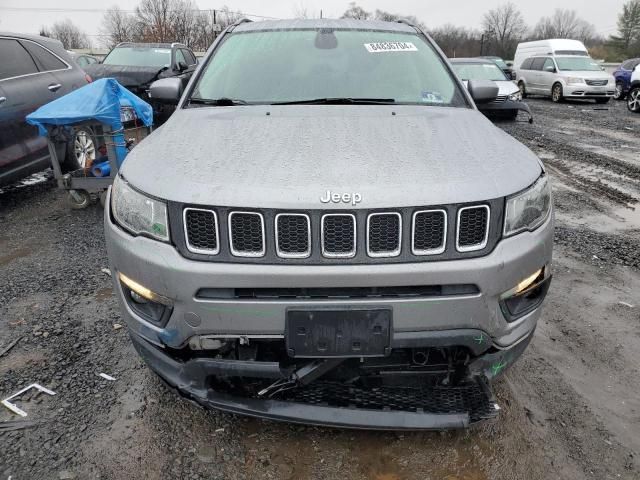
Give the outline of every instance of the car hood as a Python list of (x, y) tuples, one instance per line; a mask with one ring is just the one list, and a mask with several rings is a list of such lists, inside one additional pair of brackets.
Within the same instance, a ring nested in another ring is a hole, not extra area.
[(510, 95), (519, 91), (519, 87), (512, 81), (497, 81), (495, 82), (499, 89), (498, 95), (501, 96), (506, 95)]
[(121, 173), (135, 187), (156, 197), (174, 201), (219, 206), (285, 208), (346, 208), (352, 205), (320, 203), (319, 198), (329, 190), (333, 193), (361, 193), (361, 208), (380, 208), (470, 202), (502, 197), (520, 191), (533, 183), (542, 172), (541, 163), (531, 151), (495, 126), (476, 110), (465, 108), (410, 106), (362, 106), (306, 105), (302, 106), (246, 106), (179, 109), (158, 129), (134, 148), (125, 161)]
[(160, 72), (160, 68), (156, 67), (124, 66), (115, 65), (95, 64), (84, 67), (85, 72), (94, 80), (105, 78), (114, 78), (123, 86), (127, 88), (133, 88), (147, 85), (154, 80), (165, 76), (166, 72)]

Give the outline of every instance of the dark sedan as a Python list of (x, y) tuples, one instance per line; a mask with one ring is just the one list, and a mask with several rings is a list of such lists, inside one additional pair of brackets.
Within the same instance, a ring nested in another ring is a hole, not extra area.
[[(90, 80), (71, 58), (59, 41), (44, 37), (9, 33), (0, 33), (0, 58), (2, 62), (0, 66), (0, 185), (5, 185), (42, 170), (50, 165), (49, 149), (46, 139), (38, 134), (37, 128), (27, 123), (24, 117), (41, 106), (87, 84)], [(73, 143), (69, 145), (67, 152), (59, 152), (60, 157), (65, 159), (64, 166), (71, 170), (84, 166), (86, 160), (95, 154), (91, 132), (80, 130)]]

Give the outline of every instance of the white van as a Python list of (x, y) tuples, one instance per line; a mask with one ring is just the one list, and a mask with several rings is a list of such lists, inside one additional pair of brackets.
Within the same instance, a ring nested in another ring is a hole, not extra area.
[(524, 42), (519, 43), (515, 53), (513, 65), (515, 69), (519, 68), (524, 60), (531, 57), (538, 56), (560, 55), (565, 56), (577, 55), (578, 56), (589, 56), (587, 49), (583, 43), (577, 40), (567, 39), (548, 39), (543, 40)]
[(583, 99), (592, 99), (599, 103), (607, 103), (613, 96), (615, 92), (615, 81), (613, 76), (603, 71), (602, 67), (590, 57), (583, 43), (577, 40), (563, 39), (553, 39), (530, 42), (524, 42), (519, 44), (516, 51), (514, 62), (517, 83), (523, 98), (528, 94), (548, 96), (555, 102), (559, 102), (566, 98)]

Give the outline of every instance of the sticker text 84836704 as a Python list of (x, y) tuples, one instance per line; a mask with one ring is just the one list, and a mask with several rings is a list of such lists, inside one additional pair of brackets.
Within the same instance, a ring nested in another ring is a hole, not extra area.
[(392, 41), (390, 42), (383, 42), (369, 43), (363, 44), (369, 53), (393, 52), (408, 51), (418, 51), (417, 47), (411, 42)]

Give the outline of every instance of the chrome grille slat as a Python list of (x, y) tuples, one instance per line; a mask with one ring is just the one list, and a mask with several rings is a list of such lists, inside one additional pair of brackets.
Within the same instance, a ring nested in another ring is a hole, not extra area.
[(357, 247), (357, 236), (356, 217), (352, 214), (324, 214), (321, 219), (321, 243), (323, 256), (330, 258), (350, 258), (355, 256)]
[(591, 79), (587, 79), (586, 82), (587, 85), (592, 86), (604, 86), (608, 84), (608, 80), (607, 79), (597, 80)]
[(426, 255), (436, 255), (444, 252), (446, 248), (447, 226), (447, 212), (442, 209), (434, 209), (432, 210), (422, 210), (414, 212), (412, 219), (412, 253), (419, 256)]
[(216, 212), (209, 209), (193, 208), (189, 207), (184, 209), (183, 214), (183, 225), (187, 249), (194, 253), (210, 255), (215, 255), (219, 253), (220, 249), (219, 241), (218, 220)]
[(282, 258), (306, 258), (310, 256), (311, 252), (311, 225), (309, 216), (305, 214), (293, 213), (281, 213), (276, 215), (275, 220), (276, 254)]
[(367, 254), (371, 257), (394, 257), (399, 255), (401, 251), (401, 246), (402, 218), (400, 214), (395, 212), (370, 213), (367, 219)]
[(456, 249), (460, 252), (469, 252), (483, 249), (487, 245), (490, 222), (490, 208), (486, 205), (475, 205), (461, 208), (458, 210), (456, 226)]
[(232, 255), (240, 257), (261, 257), (265, 255), (265, 235), (264, 218), (260, 213), (239, 211), (234, 211), (229, 214), (228, 221), (230, 249)]

